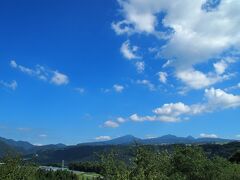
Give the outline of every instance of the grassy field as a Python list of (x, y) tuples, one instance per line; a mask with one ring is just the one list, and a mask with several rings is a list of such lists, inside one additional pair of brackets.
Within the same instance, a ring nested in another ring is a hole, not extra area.
[(81, 172), (82, 173), (77, 173), (77, 175), (79, 178), (79, 180), (93, 180), (97, 178), (98, 177), (100, 177), (100, 175), (95, 173), (91, 173)]

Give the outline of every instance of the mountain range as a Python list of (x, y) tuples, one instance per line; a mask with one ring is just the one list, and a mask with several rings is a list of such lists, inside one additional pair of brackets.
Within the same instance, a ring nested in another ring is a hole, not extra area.
[[(128, 145), (132, 144), (151, 145), (175, 144), (196, 144), (217, 143), (226, 143), (231, 142), (236, 140), (229, 139), (215, 138), (195, 138), (191, 136), (185, 137), (179, 137), (172, 135), (167, 135), (155, 138), (143, 139), (130, 135), (126, 135), (126, 136), (119, 137), (111, 140), (105, 141), (96, 142), (82, 143), (73, 146), (96, 146), (113, 145)], [(0, 156), (5, 154), (4, 153), (4, 152), (9, 153), (17, 152), (23, 154), (32, 154), (40, 151), (51, 150), (63, 149), (69, 147), (74, 147), (72, 146), (68, 146), (63, 144), (52, 144), (41, 146), (37, 146), (25, 141), (17, 141), (0, 137)]]
[(63, 144), (52, 144), (41, 146), (37, 146), (25, 141), (17, 141), (10, 139), (0, 138), (0, 158), (8, 154), (19, 154), (23, 155), (24, 159), (33, 160), (41, 164), (56, 163), (60, 163), (64, 159), (66, 163), (78, 161), (95, 161), (98, 157), (99, 154), (110, 152), (113, 150), (116, 150), (124, 154), (127, 154), (126, 158), (131, 155), (132, 147), (136, 147), (135, 144), (142, 145), (154, 145), (161, 149), (170, 149), (176, 144), (195, 144), (199, 145), (204, 148), (204, 147), (211, 152), (217, 149), (224, 149), (218, 151), (228, 155), (231, 154), (234, 149), (240, 149), (240, 142), (235, 142), (236, 140), (229, 139), (215, 138), (195, 138), (191, 136), (185, 137), (179, 137), (172, 135), (167, 135), (155, 138), (143, 139), (130, 135), (125, 136), (119, 137), (111, 140), (98, 142), (80, 143), (80, 144), (68, 146)]
[(172, 135), (167, 135), (159, 137), (153, 138), (144, 139), (138, 138), (134, 136), (130, 135), (126, 135), (126, 136), (119, 137), (111, 140), (99, 142), (83, 143), (77, 145), (94, 145), (92, 146), (99, 145), (127, 145), (137, 143), (135, 144), (150, 145), (154, 145), (173, 144), (196, 144), (215, 143), (226, 143), (234, 141), (237, 141), (232, 139), (214, 138), (195, 138), (191, 136), (185, 137), (179, 137)]

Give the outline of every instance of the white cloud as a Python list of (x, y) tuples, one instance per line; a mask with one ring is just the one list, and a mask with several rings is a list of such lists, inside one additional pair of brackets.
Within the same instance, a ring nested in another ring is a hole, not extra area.
[[(219, 54), (232, 46), (236, 47), (240, 41), (240, 34), (238, 30), (240, 27), (239, 23), (240, 21), (239, 9), (240, 11), (240, 4), (238, 0), (226, 0), (221, 2), (216, 10), (208, 12), (202, 8), (206, 1), (200, 0), (191, 1), (187, 0), (178, 1), (174, 0), (151, 0), (147, 1), (133, 0), (119, 0), (118, 2), (122, 9), (124, 19), (120, 21), (125, 29), (122, 33), (132, 31), (130, 32), (143, 33), (157, 35), (157, 27), (160, 23), (165, 27), (170, 28), (173, 30), (169, 41), (162, 50), (162, 54), (166, 57), (177, 57), (175, 64), (182, 67), (188, 65), (190, 66), (197, 63), (205, 61), (214, 56)], [(166, 12), (166, 16), (162, 19), (158, 19), (158, 14), (162, 12)], [(118, 29), (122, 29), (120, 25)]]
[(155, 91), (156, 89), (154, 84), (153, 84), (148, 80), (144, 80), (146, 79), (142, 80), (137, 80), (136, 83), (142, 85), (146, 86), (150, 91)]
[(116, 128), (120, 126), (120, 124), (124, 123), (128, 120), (122, 117), (117, 117), (115, 121), (109, 120), (104, 122), (104, 123), (103, 127), (112, 128)]
[(160, 72), (158, 73), (159, 79), (159, 81), (162, 83), (166, 83), (167, 81), (168, 74), (165, 72)]
[(19, 67), (18, 66), (14, 60), (11, 60), (10, 63), (11, 67), (15, 68)]
[(228, 66), (228, 64), (224, 61), (222, 60), (216, 63), (214, 63), (214, 66), (216, 73), (220, 75), (224, 73)]
[(200, 136), (202, 138), (218, 138), (218, 136), (214, 134), (209, 134), (201, 133)]
[(216, 89), (212, 88), (210, 89), (206, 89), (205, 92), (205, 97), (207, 98), (208, 102), (208, 104), (209, 108), (214, 109), (218, 108), (222, 109), (231, 108), (239, 107), (240, 105), (240, 97), (239, 95), (235, 95), (227, 93), (224, 91), (220, 89)]
[(145, 135), (146, 140), (147, 139), (150, 139), (157, 138), (157, 136), (149, 134)]
[(156, 119), (156, 117), (154, 116), (139, 116), (138, 114), (134, 114), (129, 117), (130, 119), (130, 120), (138, 122), (147, 121), (155, 121)]
[(119, 127), (119, 124), (116, 122), (109, 120), (104, 123), (104, 127), (115, 128)]
[(237, 84), (233, 86), (229, 87), (228, 87), (224, 89), (225, 91), (229, 91), (237, 89), (240, 89), (240, 83)]
[(12, 90), (16, 90), (16, 89), (18, 85), (16, 81), (14, 79), (13, 81), (9, 83), (2, 81), (0, 81), (0, 85), (1, 85), (6, 88), (8, 88)]
[(122, 117), (118, 117), (117, 120), (118, 123), (122, 123), (126, 122), (126, 119)]
[(111, 139), (111, 137), (109, 136), (99, 136), (95, 138), (95, 140), (100, 141), (112, 140)]
[(69, 83), (69, 81), (68, 76), (67, 76), (64, 74), (57, 72), (59, 71), (55, 71), (54, 70), (53, 75), (51, 79), (51, 82), (56, 85), (65, 85)]
[(236, 61), (235, 59), (231, 57), (227, 57), (227, 58), (221, 60), (213, 64), (215, 70), (218, 75), (224, 74), (229, 65), (229, 64), (237, 62)]
[(45, 134), (40, 134), (39, 137), (42, 138), (46, 138), (48, 136)]
[(139, 61), (135, 63), (136, 68), (138, 73), (142, 73), (145, 69), (145, 63), (143, 61)]
[(167, 60), (162, 66), (162, 68), (165, 68), (171, 65), (172, 61), (171, 60)]
[(122, 8), (123, 14), (125, 18), (124, 20), (112, 24), (113, 29), (114, 29), (117, 34), (122, 34), (126, 33), (130, 34), (135, 33), (148, 33), (146, 34), (153, 33), (155, 30), (155, 26), (157, 23), (157, 19), (152, 12), (144, 7), (144, 5), (148, 5), (149, 4), (144, 2), (146, 1), (135, 1), (137, 0), (127, 1), (119, 0), (118, 2)]
[(229, 94), (220, 89), (216, 89), (212, 88), (210, 89), (206, 89), (205, 92), (205, 98), (206, 102), (199, 103), (197, 104), (187, 105), (182, 102), (173, 103), (165, 104), (153, 110), (154, 115), (146, 116), (139, 116), (138, 114), (134, 114), (129, 117), (129, 119), (136, 122), (149, 121), (175, 122), (182, 121), (180, 120), (186, 119), (190, 119), (187, 117), (191, 116), (198, 115), (200, 114), (213, 112), (220, 109), (224, 109), (235, 108), (240, 107), (240, 96), (238, 95)]
[(190, 107), (181, 102), (177, 102), (179, 103), (175, 103), (165, 104), (161, 107), (160, 108), (156, 108), (153, 112), (158, 115), (164, 115), (179, 116), (179, 115), (189, 113), (191, 109)]
[(11, 62), (10, 60), (10, 66), (13, 68), (18, 70), (23, 73), (27, 74), (27, 75), (36, 77), (41, 80), (49, 82), (56, 85), (65, 85), (69, 83), (69, 79), (67, 75), (64, 74), (59, 72), (56, 70), (54, 71), (52, 70), (39, 65), (36, 65), (35, 68), (30, 68), (17, 64), (16, 61), (12, 60)]
[(116, 23), (112, 23), (111, 25), (113, 29), (116, 33), (117, 35), (121, 35), (127, 33), (125, 34), (129, 34), (129, 35), (133, 33), (132, 28), (129, 27), (128, 25), (129, 25), (128, 21), (123, 21), (125, 20), (121, 21), (120, 21)]
[(129, 60), (136, 59), (140, 59), (141, 57), (136, 54), (136, 53), (138, 49), (138, 47), (136, 46), (131, 46), (130, 41), (128, 40), (124, 42), (121, 47), (120, 50), (122, 54), (125, 58)]
[(117, 84), (116, 83), (113, 87), (116, 92), (120, 93), (124, 90), (124, 86)]
[[(168, 41), (159, 49), (158, 56), (164, 59), (171, 59), (171, 63), (164, 65), (163, 68), (169, 66), (169, 64), (175, 68), (177, 77), (189, 86), (190, 88), (197, 89), (205, 88), (232, 77), (224, 74), (228, 65), (227, 61), (220, 61), (214, 64), (215, 74), (211, 73), (206, 74), (193, 68), (195, 65), (207, 62), (212, 59), (216, 60), (216, 58), (221, 59), (226, 57), (232, 51), (232, 55), (240, 53), (240, 12), (240, 0), (227, 0), (221, 1), (217, 7), (212, 7), (213, 1), (199, 0), (183, 0), (179, 1), (173, 0), (150, 0), (146, 1), (142, 0), (118, 0), (121, 10), (122, 20), (113, 23), (114, 29), (117, 34), (125, 34), (132, 35), (135, 33), (151, 35), (155, 36), (158, 38), (168, 38)], [(160, 26), (168, 30), (164, 32), (160, 32)], [(159, 16), (160, 13), (164, 13), (164, 16)], [(161, 45), (162, 41), (161, 39), (159, 43)]]
[(192, 68), (188, 69), (182, 70), (176, 72), (176, 77), (182, 81), (184, 83), (190, 88), (195, 89), (200, 89), (205, 88), (228, 79), (233, 75), (231, 74), (223, 75), (221, 76), (216, 74), (208, 73), (210, 74), (205, 74)]
[(43, 146), (43, 144), (39, 143), (34, 143), (34, 146)]

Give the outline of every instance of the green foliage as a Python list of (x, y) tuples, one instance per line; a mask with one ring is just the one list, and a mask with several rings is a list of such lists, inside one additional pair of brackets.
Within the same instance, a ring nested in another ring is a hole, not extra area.
[(234, 162), (240, 164), (240, 151), (239, 151), (235, 153), (229, 160), (232, 162)]
[(157, 151), (151, 148), (144, 146), (137, 148), (133, 159), (127, 164), (119, 160), (115, 153), (111, 153), (102, 159), (102, 164), (104, 171), (101, 172), (105, 179), (110, 180), (114, 179), (123, 180), (190, 180), (240, 180), (240, 165), (234, 164), (230, 162), (223, 158), (217, 157), (209, 159), (200, 147), (175, 147), (174, 151), (171, 153), (164, 151)]
[(57, 170), (59, 171), (48, 171), (40, 169), (38, 169), (35, 174), (35, 179), (38, 180), (78, 180), (78, 177), (74, 174), (71, 172), (64, 170), (66, 171)]
[(18, 157), (7, 157), (2, 160), (4, 164), (0, 165), (0, 179), (3, 180), (78, 180), (78, 179), (77, 175), (73, 174), (72, 172), (64, 171), (48, 171), (40, 169), (37, 167), (31, 164), (26, 164)]
[(117, 158), (115, 158), (119, 155), (117, 153), (111, 152), (106, 156), (102, 156), (101, 158), (102, 166), (102, 170), (101, 174), (103, 174), (105, 178), (105, 179), (110, 180), (116, 179), (119, 180), (125, 180), (129, 179), (129, 171), (127, 168), (127, 166), (124, 161), (120, 160)]
[(68, 166), (69, 169), (71, 170), (80, 171), (87, 172), (91, 172), (100, 173), (102, 170), (101, 166), (99, 162), (80, 162), (76, 163), (70, 163)]
[(13, 157), (15, 158), (9, 157), (7, 157), (3, 159), (3, 165), (0, 165), (0, 179), (7, 180), (16, 180), (14, 179), (21, 180), (30, 180), (35, 179), (31, 176), (35, 173), (36, 168), (34, 166), (26, 165), (23, 163), (19, 157)]

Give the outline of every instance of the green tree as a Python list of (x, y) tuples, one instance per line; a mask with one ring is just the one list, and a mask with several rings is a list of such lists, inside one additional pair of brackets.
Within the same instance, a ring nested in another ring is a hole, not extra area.
[(35, 167), (31, 165), (27, 165), (23, 163), (19, 157), (10, 157), (8, 156), (3, 159), (3, 165), (0, 165), (0, 179), (5, 180), (11, 180), (15, 179), (20, 180), (30, 180), (34, 179), (34, 174), (36, 170), (36, 168)]

